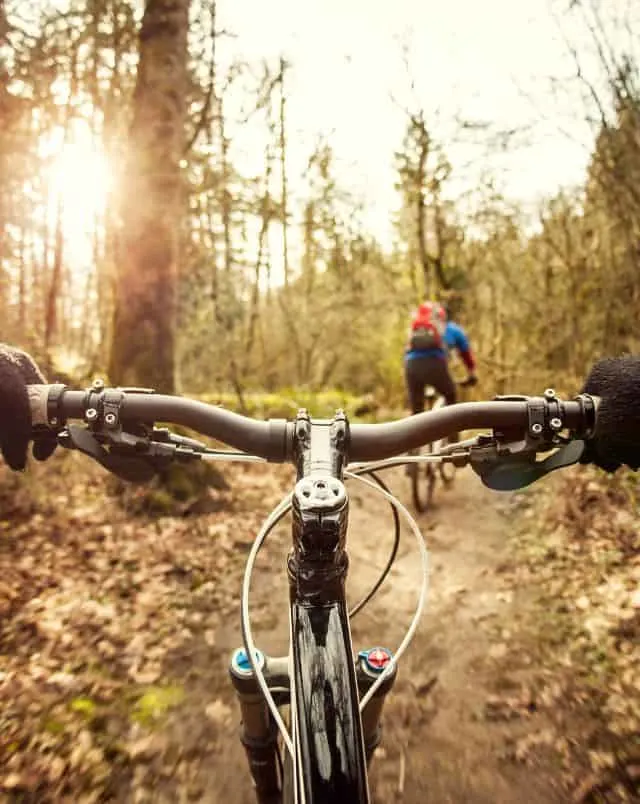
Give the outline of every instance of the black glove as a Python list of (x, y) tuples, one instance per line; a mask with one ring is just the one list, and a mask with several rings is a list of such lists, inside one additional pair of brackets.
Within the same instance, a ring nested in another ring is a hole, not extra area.
[[(0, 343), (0, 450), (7, 464), (14, 470), (23, 470), (26, 464), (28, 444), (32, 436), (31, 410), (26, 386), (30, 384), (42, 384), (46, 381), (34, 361), (27, 353)], [(52, 454), (56, 446), (56, 436), (52, 434), (38, 439), (33, 445), (33, 455), (38, 460), (44, 460)]]
[(596, 432), (593, 438), (588, 441), (580, 463), (594, 463), (606, 471), (613, 472), (624, 464), (635, 470), (640, 467), (640, 356), (626, 356), (619, 358), (608, 358), (601, 360), (594, 365), (586, 381), (582, 392), (600, 397), (600, 403), (598, 408)]

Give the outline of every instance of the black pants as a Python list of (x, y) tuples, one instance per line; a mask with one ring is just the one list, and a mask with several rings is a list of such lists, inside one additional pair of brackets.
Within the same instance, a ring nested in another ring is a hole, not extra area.
[(409, 406), (414, 414), (424, 411), (424, 395), (426, 386), (431, 386), (445, 398), (446, 404), (454, 404), (457, 400), (457, 391), (456, 386), (449, 372), (447, 360), (439, 357), (426, 356), (412, 359), (405, 362), (405, 380)]

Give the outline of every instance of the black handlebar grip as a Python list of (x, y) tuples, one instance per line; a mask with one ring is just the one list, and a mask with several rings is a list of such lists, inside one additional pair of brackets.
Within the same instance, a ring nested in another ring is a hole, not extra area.
[[(30, 403), (32, 426), (36, 428), (46, 427), (54, 430), (59, 429), (67, 417), (77, 416), (81, 418), (84, 414), (84, 408), (83, 404), (86, 394), (81, 391), (69, 391), (65, 385), (61, 384), (27, 385), (27, 391)], [(65, 410), (62, 409), (63, 396)]]
[(52, 386), (43, 384), (34, 385), (27, 385), (27, 390), (31, 412), (31, 421), (33, 426), (48, 426), (48, 403), (49, 391)]
[(614, 471), (622, 465), (626, 465), (635, 470), (640, 467), (640, 356), (626, 356), (617, 358), (608, 358), (601, 360), (594, 365), (586, 381), (583, 392), (601, 398), (598, 408), (597, 427), (594, 436), (588, 443), (581, 462), (586, 463), (593, 463), (610, 472)]

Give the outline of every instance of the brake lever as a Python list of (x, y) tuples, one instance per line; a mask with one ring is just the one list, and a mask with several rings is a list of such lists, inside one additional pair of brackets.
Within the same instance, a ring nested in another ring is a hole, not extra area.
[(77, 449), (92, 458), (111, 473), (126, 481), (136, 483), (145, 483), (152, 479), (157, 470), (149, 461), (140, 456), (109, 451), (98, 441), (91, 430), (79, 425), (69, 424), (58, 436), (58, 440), (61, 446), (71, 449)]
[[(513, 491), (527, 486), (551, 472), (578, 462), (585, 448), (585, 441), (575, 440), (561, 446), (551, 455), (541, 461), (536, 461), (536, 451), (528, 448), (525, 441), (514, 444), (501, 445), (503, 449), (502, 455), (495, 444), (493, 454), (487, 451), (486, 446), (481, 447), (483, 454), (474, 456), (472, 447), (471, 466), (485, 486), (493, 490), (502, 491)], [(514, 449), (505, 453), (510, 446)]]
[[(187, 461), (200, 458), (209, 451), (205, 445), (193, 439), (176, 435), (163, 428), (154, 428), (150, 436), (139, 436), (119, 429), (115, 430), (99, 431), (73, 424), (67, 426), (58, 436), (59, 443), (64, 447), (78, 450), (92, 458), (113, 474), (128, 482), (145, 483), (152, 479), (162, 467), (173, 460)], [(111, 443), (112, 448), (107, 450), (96, 436), (96, 432)]]

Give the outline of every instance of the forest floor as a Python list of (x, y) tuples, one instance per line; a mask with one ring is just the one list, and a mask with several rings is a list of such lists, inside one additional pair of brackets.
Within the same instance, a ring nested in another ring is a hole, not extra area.
[[(227, 676), (229, 655), (239, 645), (239, 590), (247, 554), (263, 516), (281, 496), (291, 475), (286, 467), (234, 466), (228, 470), (229, 489), (211, 492), (209, 512), (152, 518), (127, 514), (105, 490), (104, 473), (73, 454), (31, 468), (24, 477), (0, 476), (0, 802), (253, 802), (243, 751), (237, 739), (237, 708)], [(460, 472), (452, 490), (436, 489), (436, 508), (419, 519), (431, 553), (431, 590), (425, 614), (385, 706), (383, 743), (371, 767), (375, 802), (482, 804), (637, 801), (640, 774), (638, 646), (640, 612), (638, 536), (627, 517), (613, 533), (619, 489), (600, 486), (580, 469), (568, 482), (549, 478), (540, 500), (535, 494), (500, 495), (487, 491), (470, 471)], [(393, 572), (371, 604), (352, 621), (355, 649), (377, 644), (397, 646), (414, 610), (419, 574), (415, 546), (404, 537)], [(253, 629), (260, 647), (277, 656), (286, 652), (288, 616), (284, 563), (289, 537), (284, 526), (272, 535), (255, 571)], [(354, 602), (373, 584), (391, 549), (392, 529), (385, 502), (354, 486), (349, 593)], [(408, 502), (408, 482), (399, 469), (388, 480), (403, 501)], [(596, 529), (597, 550), (573, 539), (576, 522), (581, 530)], [(603, 521), (600, 528), (584, 512), (591, 506)], [(555, 491), (571, 501), (559, 509)], [(620, 527), (629, 537), (620, 548)]]

